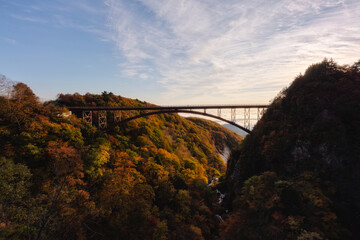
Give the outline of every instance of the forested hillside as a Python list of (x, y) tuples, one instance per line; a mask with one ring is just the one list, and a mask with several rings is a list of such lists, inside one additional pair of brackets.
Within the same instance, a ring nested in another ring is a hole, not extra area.
[(332, 61), (325, 60), (309, 67), (304, 74), (297, 77), (291, 85), (277, 96), (263, 117), (242, 143), (240, 149), (234, 152), (228, 164), (226, 185), (228, 190), (227, 206), (232, 212), (222, 235), (224, 239), (360, 239), (360, 91), (360, 62), (350, 66), (340, 66)]
[(225, 147), (235, 148), (242, 138), (217, 124), (204, 120), (193, 119), (187, 120), (175, 114), (165, 114), (137, 119), (121, 126), (111, 125), (106, 131), (101, 131), (73, 115), (68, 117), (62, 114), (65, 110), (59, 107), (63, 105), (72, 106), (119, 106), (124, 105), (141, 106), (147, 103), (118, 96), (105, 92), (101, 95), (60, 94), (56, 101), (41, 104), (28, 86), (21, 82), (11, 87), (7, 95), (0, 98), (0, 239), (215, 239), (218, 234), (220, 221), (216, 214), (222, 211), (217, 194), (208, 185), (209, 181), (224, 174), (227, 167), (219, 155)]
[[(122, 125), (110, 124), (106, 130), (99, 130), (80, 119), (81, 112), (66, 116), (64, 106), (144, 106), (150, 104), (105, 92), (100, 95), (90, 94), (60, 94), (56, 101), (41, 104), (28, 86), (22, 83), (14, 84), (0, 100), (0, 239), (197, 239), (254, 239), (278, 240), (283, 239), (309, 240), (334, 239), (360, 239), (360, 62), (350, 66), (340, 66), (332, 61), (325, 60), (321, 63), (310, 66), (304, 74), (297, 77), (290, 86), (279, 93), (251, 133), (243, 140), (237, 135), (213, 122), (196, 118), (185, 119), (175, 114), (155, 115), (134, 120)], [(229, 147), (233, 151), (226, 167), (220, 155)], [(227, 195), (220, 207), (217, 188)], [(221, 178), (215, 189), (208, 184), (215, 178)], [(122, 117), (128, 117), (133, 113), (127, 112)], [(98, 116), (94, 113), (94, 126)]]

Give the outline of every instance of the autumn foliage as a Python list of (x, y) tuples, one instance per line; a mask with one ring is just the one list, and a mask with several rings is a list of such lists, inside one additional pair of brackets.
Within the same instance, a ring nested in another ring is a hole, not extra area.
[[(9, 88), (0, 90), (0, 200), (0, 239), (172, 239), (176, 240), (195, 239), (242, 239), (274, 239), (318, 240), (323, 239), (360, 239), (360, 213), (360, 61), (351, 66), (340, 66), (330, 59), (309, 67), (304, 75), (298, 75), (290, 86), (279, 93), (251, 133), (242, 142), (240, 137), (212, 122), (195, 118), (185, 119), (176, 114), (159, 114), (137, 119), (121, 125), (115, 124), (114, 116), (107, 112), (108, 126), (106, 130), (96, 129), (98, 118), (97, 111), (93, 116), (93, 126), (83, 121), (81, 111), (68, 116), (63, 106), (146, 106), (151, 104), (104, 92), (100, 95), (92, 94), (60, 94), (56, 101), (41, 104), (31, 90), (24, 83), (14, 84)], [(226, 166), (220, 155), (228, 146), (232, 151), (231, 157)], [(140, 112), (122, 112), (122, 118), (131, 117)], [(219, 200), (219, 190), (226, 195), (220, 206)], [(0, 87), (9, 85), (3, 83), (6, 79), (1, 77)], [(221, 182), (211, 182), (219, 178)]]
[(216, 192), (208, 186), (208, 182), (223, 175), (226, 168), (225, 164), (218, 153), (224, 150), (225, 145), (231, 148), (237, 146), (241, 138), (217, 124), (204, 120), (191, 119), (187, 120), (175, 114), (165, 114), (132, 121), (124, 125), (110, 125), (106, 131), (102, 131), (82, 121), (80, 112), (70, 116), (62, 115), (67, 110), (58, 106), (101, 106), (141, 106), (147, 103), (118, 96), (105, 92), (101, 95), (60, 94), (56, 102), (39, 103), (37, 98), (25, 84), (19, 83), (12, 87), (9, 95), (0, 97), (0, 160), (0, 239), (205, 239), (214, 239), (218, 234), (219, 220), (215, 215), (221, 211)]

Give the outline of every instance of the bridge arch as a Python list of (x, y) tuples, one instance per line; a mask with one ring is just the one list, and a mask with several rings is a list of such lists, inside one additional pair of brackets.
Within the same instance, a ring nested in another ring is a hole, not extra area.
[[(223, 121), (232, 125), (246, 132), (247, 133), (251, 133), (250, 126), (251, 118), (251, 109), (257, 109), (257, 117), (258, 121), (262, 116), (264, 112), (268, 107), (268, 105), (259, 105), (207, 105), (199, 106), (201, 105), (185, 106), (70, 106), (66, 107), (68, 110), (76, 112), (82, 111), (83, 120), (87, 122), (92, 125), (92, 119), (93, 121), (92, 112), (98, 112), (98, 120), (99, 128), (103, 129), (107, 129), (107, 111), (114, 111), (114, 122), (120, 123), (124, 123), (138, 118), (157, 114), (172, 113), (184, 113), (195, 114), (205, 116)], [(236, 116), (235, 109), (244, 109), (244, 125), (242, 126), (235, 122)], [(140, 114), (126, 119), (121, 119), (121, 111), (140, 111)], [(221, 117), (221, 109), (231, 109), (231, 121)], [(206, 109), (218, 109), (218, 115), (206, 113)], [(150, 111), (145, 113), (142, 111)]]
[(125, 119), (120, 121), (119, 123), (125, 123), (138, 118), (154, 115), (169, 113), (185, 113), (201, 115), (220, 120), (228, 123), (248, 133), (251, 133), (251, 131), (242, 126), (231, 121), (215, 115), (203, 112), (189, 110), (183, 109), (170, 109), (168, 110), (162, 110), (145, 113), (144, 113), (131, 117)]

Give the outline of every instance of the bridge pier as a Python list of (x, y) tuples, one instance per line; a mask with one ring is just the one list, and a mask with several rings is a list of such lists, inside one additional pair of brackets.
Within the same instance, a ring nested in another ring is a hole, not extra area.
[(250, 108), (244, 108), (244, 126), (246, 129), (250, 129)]
[(98, 114), (99, 124), (99, 128), (102, 129), (106, 129), (107, 127), (107, 112), (105, 111), (99, 111)]
[(257, 120), (260, 120), (263, 115), (265, 111), (265, 109), (263, 108), (258, 108), (257, 115)]
[(121, 122), (121, 111), (117, 110), (115, 110), (114, 113), (114, 122), (118, 123)]
[(91, 125), (92, 125), (92, 111), (82, 111), (83, 120)]
[(231, 121), (234, 122), (235, 122), (236, 118), (236, 108), (231, 108)]

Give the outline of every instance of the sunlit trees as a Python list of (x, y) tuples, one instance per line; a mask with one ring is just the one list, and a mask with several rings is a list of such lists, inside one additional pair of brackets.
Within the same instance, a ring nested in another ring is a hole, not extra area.
[[(115, 106), (124, 105), (143, 106), (148, 103), (117, 96), (104, 92), (100, 95), (60, 94), (56, 101), (41, 104), (31, 90), (24, 84), (11, 84), (9, 94), (0, 98), (0, 153), (1, 161), (0, 171), (4, 172), (0, 179), (0, 238), (11, 239), (142, 239), (212, 239), (216, 236), (219, 223), (215, 215), (220, 209), (216, 195), (207, 184), (208, 180), (224, 173), (225, 165), (215, 150), (222, 145), (218, 141), (223, 141), (231, 147), (238, 144), (241, 139), (228, 131), (223, 130), (207, 121), (201, 121), (201, 127), (195, 120), (189, 121), (177, 115), (164, 114), (136, 120), (120, 126), (111, 126), (105, 131), (101, 131), (74, 116), (64, 117), (60, 114), (63, 110), (57, 106), (94, 106), (98, 105)], [(6, 184), (10, 184), (12, 192), (16, 188), (21, 189), (17, 198), (11, 198)], [(216, 138), (211, 130), (216, 128)]]

